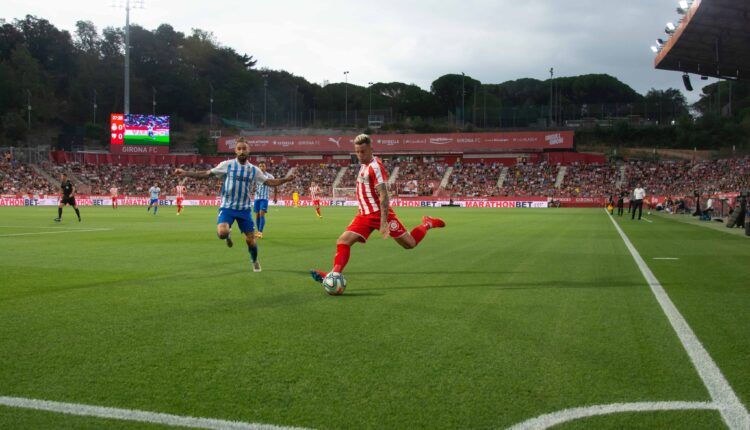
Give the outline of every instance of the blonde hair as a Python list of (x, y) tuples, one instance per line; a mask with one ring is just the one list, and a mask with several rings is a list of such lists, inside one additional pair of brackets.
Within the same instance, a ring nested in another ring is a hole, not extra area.
[(369, 135), (365, 134), (361, 134), (357, 136), (356, 136), (353, 142), (356, 145), (367, 144), (371, 144), (371, 140)]

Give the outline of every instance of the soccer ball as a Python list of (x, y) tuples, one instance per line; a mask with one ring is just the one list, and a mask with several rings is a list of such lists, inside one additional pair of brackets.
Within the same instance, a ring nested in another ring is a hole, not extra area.
[(342, 295), (346, 287), (346, 280), (342, 274), (338, 272), (331, 272), (326, 275), (322, 282), (323, 287), (329, 295)]

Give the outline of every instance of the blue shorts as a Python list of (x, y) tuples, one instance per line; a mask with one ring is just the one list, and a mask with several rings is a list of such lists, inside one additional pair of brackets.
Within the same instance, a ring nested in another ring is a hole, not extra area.
[(150, 201), (149, 205), (157, 204), (159, 203), (159, 199), (158, 198), (156, 199), (150, 199)]
[(254, 202), (254, 211), (257, 215), (261, 210), (265, 212), (268, 212), (268, 200), (266, 199), (256, 199)]
[(220, 208), (218, 213), (217, 224), (226, 223), (231, 227), (236, 219), (239, 228), (242, 233), (254, 232), (254, 224), (252, 220), (252, 214), (250, 209), (242, 210), (237, 210), (225, 208)]

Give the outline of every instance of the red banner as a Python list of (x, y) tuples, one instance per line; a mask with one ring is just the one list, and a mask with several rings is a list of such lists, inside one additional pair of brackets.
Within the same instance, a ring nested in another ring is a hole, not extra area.
[[(546, 132), (478, 133), (436, 134), (412, 134), (372, 135), (373, 147), (376, 153), (468, 153), (526, 151), (539, 151), (555, 149), (573, 149), (574, 131), (551, 131)], [(249, 145), (251, 153), (343, 153), (348, 154), (353, 152), (352, 146), (355, 135), (318, 135), (314, 136), (244, 136), (245, 142)], [(221, 153), (233, 152), (239, 136), (219, 138), (217, 150)]]

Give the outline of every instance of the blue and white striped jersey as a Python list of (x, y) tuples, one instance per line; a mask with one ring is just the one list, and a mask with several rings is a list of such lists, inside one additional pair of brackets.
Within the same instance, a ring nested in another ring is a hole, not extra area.
[[(264, 183), (260, 184), (256, 187), (255, 194), (255, 199), (269, 200), (270, 187)], [(274, 179), (273, 175), (267, 172), (265, 172), (266, 179)]]
[(256, 184), (263, 184), (267, 178), (258, 167), (248, 162), (242, 164), (236, 159), (224, 161), (211, 170), (211, 173), (217, 176), (224, 176), (221, 191), (221, 208), (240, 210), (248, 210), (252, 208), (253, 200), (253, 186)]

